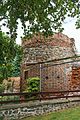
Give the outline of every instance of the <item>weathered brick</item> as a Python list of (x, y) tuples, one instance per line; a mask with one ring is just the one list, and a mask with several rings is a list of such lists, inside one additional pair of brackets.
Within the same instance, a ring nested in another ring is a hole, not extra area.
[[(21, 71), (22, 85), (24, 89), (25, 83), (25, 79), (29, 78), (30, 77), (39, 76), (41, 79), (41, 87), (42, 91), (52, 91), (63, 90), (67, 90), (71, 89), (75, 86), (71, 84), (78, 84), (73, 82), (76, 77), (76, 76), (78, 73), (77, 72), (80, 72), (80, 69), (79, 69), (76, 71), (76, 68), (72, 68), (72, 65), (70, 64), (66, 64), (54, 66), (50, 65), (55, 63), (51, 63), (48, 65), (41, 65), (41, 70), (39, 64), (37, 65), (32, 65), (30, 66), (27, 64), (31, 63), (40, 62), (44, 61), (45, 62), (49, 60), (52, 60), (66, 57), (70, 57), (75, 55), (75, 48), (74, 39), (71, 39), (67, 36), (61, 33), (58, 33), (45, 39), (44, 37), (39, 35), (40, 36), (35, 36), (30, 40), (26, 40), (26, 39), (22, 41), (23, 53), (24, 51), (23, 59), (21, 67), (22, 67)], [(76, 78), (79, 79), (79, 78), (80, 77)], [(72, 85), (72, 88), (71, 87)]]

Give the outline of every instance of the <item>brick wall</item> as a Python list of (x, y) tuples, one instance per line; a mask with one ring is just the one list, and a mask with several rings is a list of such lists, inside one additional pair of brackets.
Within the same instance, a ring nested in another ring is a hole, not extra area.
[(71, 89), (71, 90), (75, 90), (80, 89), (80, 65), (75, 65), (77, 66), (73, 66), (72, 69), (72, 75), (70, 83)]
[(13, 92), (20, 92), (20, 77), (10, 77), (9, 79), (12, 81), (14, 81), (13, 88)]
[[(49, 64), (46, 68), (45, 65), (42, 65), (43, 69), (42, 68), (40, 72), (40, 65), (30, 66), (27, 65), (30, 63), (32, 63), (45, 61), (57, 59), (61, 58), (70, 57), (75, 55), (75, 48), (74, 39), (71, 39), (65, 35), (60, 33), (59, 33), (49, 37), (45, 39), (43, 38), (45, 37), (35, 36), (32, 39), (28, 40), (23, 40), (22, 44), (23, 48), (23, 59), (21, 67), (21, 74), (22, 82), (22, 86), (25, 86), (25, 79), (29, 78), (30, 77), (38, 76), (41, 77), (41, 83), (42, 91), (48, 91), (65, 90), (69, 90), (70, 88), (70, 82), (72, 74), (71, 73), (72, 68), (70, 67), (73, 65), (68, 64), (57, 66), (51, 66), (51, 64), (49, 68)], [(41, 76), (40, 74), (41, 71)]]

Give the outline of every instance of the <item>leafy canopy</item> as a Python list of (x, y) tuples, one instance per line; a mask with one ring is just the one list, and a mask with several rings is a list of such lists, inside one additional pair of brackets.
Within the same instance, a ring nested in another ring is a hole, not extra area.
[(3, 64), (7, 64), (5, 63), (9, 62), (14, 58), (16, 50), (16, 46), (15, 48), (16, 44), (14, 40), (13, 42), (12, 39), (11, 39), (6, 35), (0, 31), (0, 65)]
[[(0, 0), (0, 21), (4, 20), (4, 21), (3, 25), (5, 26), (6, 25), (10, 30), (11, 37), (16, 37), (16, 32), (18, 25), (19, 18), (22, 23), (22, 29), (24, 30), (24, 34), (27, 35), (29, 35), (33, 33), (42, 32), (44, 34), (49, 35), (47, 34), (52, 34), (56, 29), (60, 31), (61, 32), (63, 30), (61, 26), (63, 21), (65, 20), (66, 16), (76, 17), (78, 18), (76, 24), (79, 29), (80, 25), (80, 5), (79, 0)], [(25, 25), (28, 24), (28, 26)]]

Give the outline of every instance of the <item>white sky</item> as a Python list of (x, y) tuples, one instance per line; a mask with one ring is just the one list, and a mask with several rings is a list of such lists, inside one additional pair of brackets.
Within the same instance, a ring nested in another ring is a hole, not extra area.
[[(63, 33), (68, 36), (68, 37), (73, 38), (75, 39), (75, 43), (77, 51), (80, 53), (80, 29), (76, 29), (75, 24), (76, 18), (72, 19), (74, 18), (67, 18), (63, 24), (64, 29)], [(18, 35), (18, 36), (16, 40), (17, 45), (18, 44), (21, 44), (21, 40), (20, 36), (24, 35), (23, 34), (23, 31), (21, 29), (21, 24), (19, 20), (18, 23), (19, 21), (18, 31), (17, 29)], [(6, 27), (2, 27), (2, 30), (3, 32), (7, 32), (8, 30)]]
[(63, 25), (64, 29), (63, 33), (67, 35), (68, 37), (76, 39), (75, 40), (75, 42), (76, 48), (80, 54), (80, 29), (76, 29), (75, 24), (76, 18), (72, 19), (74, 18), (67, 18), (64, 23)]

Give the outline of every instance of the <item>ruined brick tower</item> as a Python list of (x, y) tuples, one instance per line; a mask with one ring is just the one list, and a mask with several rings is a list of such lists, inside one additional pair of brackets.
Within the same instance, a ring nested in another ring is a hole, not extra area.
[(58, 33), (54, 35), (47, 38), (43, 38), (45, 37), (38, 35), (39, 36), (35, 36), (29, 40), (24, 39), (22, 42), (23, 52), (23, 58), (21, 68), (21, 80), (22, 88), (24, 88), (25, 83), (25, 79), (29, 78), (30, 77), (39, 76), (41, 80), (41, 91), (47, 91), (68, 90), (70, 89), (70, 85), (69, 84), (71, 79), (71, 75), (72, 65), (70, 64), (56, 65), (58, 66), (50, 65), (54, 63), (50, 63), (49, 65), (43, 64), (39, 64), (31, 65), (28, 64), (39, 62), (43, 62), (51, 60), (63, 58), (70, 57), (75, 55), (75, 48), (74, 39), (71, 39), (67, 36), (61, 33)]

